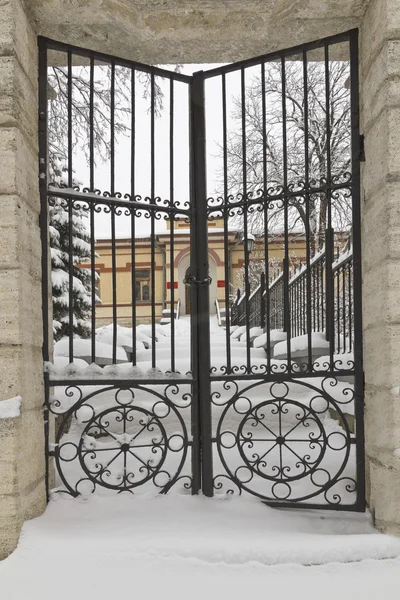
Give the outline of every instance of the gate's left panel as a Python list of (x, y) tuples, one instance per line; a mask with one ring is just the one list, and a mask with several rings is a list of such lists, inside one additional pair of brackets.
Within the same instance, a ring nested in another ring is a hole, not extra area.
[(192, 460), (199, 441), (192, 436), (193, 386), (191, 371), (190, 317), (186, 306), (181, 260), (189, 251), (190, 205), (189, 183), (188, 78), (175, 72), (134, 63), (40, 39), (40, 83), (41, 179), (45, 338), (44, 358), (45, 364), (48, 489), (74, 496), (91, 493), (110, 494), (118, 492), (145, 493), (151, 491), (198, 490), (198, 469)]

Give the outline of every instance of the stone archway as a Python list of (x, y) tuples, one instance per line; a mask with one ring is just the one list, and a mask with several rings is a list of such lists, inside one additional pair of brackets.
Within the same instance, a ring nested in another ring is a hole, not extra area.
[[(399, 445), (399, 405), (396, 393), (398, 383), (399, 335), (397, 279), (388, 275), (397, 265), (399, 237), (395, 232), (397, 213), (395, 209), (398, 196), (398, 108), (389, 102), (390, 95), (379, 93), (396, 85), (392, 75), (399, 66), (394, 47), (398, 43), (400, 14), (394, 8), (397, 0), (357, 0), (323, 3), (313, 0), (285, 14), (282, 7), (290, 2), (265, 3), (262, 12), (258, 1), (232, 2), (234, 9), (228, 14), (224, 2), (202, 3), (202, 10), (188, 2), (161, 8), (158, 2), (137, 3), (146, 7), (143, 11), (128, 0), (121, 0), (118, 10), (93, 10), (93, 0), (85, 3), (33, 0), (28, 3), (6, 2), (3, 8), (4, 18), (0, 24), (4, 61), (2, 94), (6, 99), (1, 111), (4, 116), (0, 136), (0, 149), (5, 167), (2, 185), (4, 224), (2, 237), (4, 265), (3, 303), (6, 307), (1, 350), (4, 375), (1, 388), (2, 399), (21, 394), (23, 401), (22, 413), (12, 421), (2, 419), (5, 473), (18, 473), (18, 477), (4, 478), (0, 491), (0, 507), (8, 512), (7, 524), (1, 524), (0, 559), (16, 547), (21, 522), (40, 514), (45, 505), (43, 442), (43, 401), (41, 304), (43, 299), (39, 273), (40, 255), (37, 135), (37, 34), (150, 63), (191, 61), (208, 62), (233, 61), (280, 47), (289, 37), (293, 44), (321, 36), (321, 26), (327, 36), (348, 27), (361, 27), (361, 57), (362, 127), (365, 134), (366, 160), (362, 177), (365, 201), (362, 224), (365, 244), (364, 258), (365, 398), (367, 407), (366, 446), (368, 461), (368, 498), (378, 526), (385, 531), (399, 532), (400, 520), (397, 503), (400, 487), (399, 463), (393, 452)], [(253, 32), (237, 43), (238, 33), (242, 23)], [(6, 279), (11, 272), (14, 282), (23, 281), (23, 286), (9, 284)], [(24, 438), (24, 454), (15, 440)], [(29, 310), (21, 310), (24, 300), (29, 298)], [(376, 281), (382, 281), (380, 293), (376, 293)], [(377, 239), (387, 239), (387, 244), (375, 244)], [(389, 411), (393, 418), (385, 419)], [(26, 468), (20, 469), (21, 460)]]

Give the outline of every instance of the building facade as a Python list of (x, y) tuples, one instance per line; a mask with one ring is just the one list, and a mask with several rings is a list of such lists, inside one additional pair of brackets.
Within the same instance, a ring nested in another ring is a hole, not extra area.
[[(96, 243), (96, 270), (100, 277), (98, 284), (98, 295), (101, 301), (96, 308), (96, 323), (99, 327), (112, 322), (112, 311), (115, 303), (117, 308), (117, 317), (119, 325), (132, 326), (132, 310), (134, 306), (137, 323), (146, 323), (151, 321), (151, 310), (152, 278), (154, 274), (154, 284), (156, 315), (156, 320), (160, 321), (163, 316), (163, 310), (170, 310), (172, 295), (175, 309), (179, 300), (181, 315), (190, 314), (190, 287), (184, 284), (190, 265), (190, 232), (188, 223), (184, 220), (176, 220), (172, 237), (169, 220), (166, 231), (155, 236), (153, 254), (151, 237), (136, 237), (134, 247), (134, 269), (132, 269), (132, 244), (130, 238), (117, 238), (114, 242), (110, 239), (98, 239)], [(244, 280), (244, 250), (240, 231), (230, 227), (227, 229), (228, 250), (225, 254), (224, 237), (224, 223), (222, 219), (214, 219), (208, 223), (210, 286), (210, 313), (216, 313), (216, 299), (221, 307), (225, 307), (225, 278), (228, 277), (231, 299), (235, 298), (238, 289), (242, 289)], [(270, 281), (282, 271), (282, 261), (285, 254), (283, 233), (272, 236), (268, 248), (268, 267)], [(256, 237), (249, 258), (249, 270), (253, 275), (253, 285), (257, 282), (261, 273), (266, 271), (265, 262), (264, 240)], [(300, 233), (292, 233), (289, 237), (289, 255), (293, 269), (306, 261), (305, 237)], [(115, 246), (115, 268), (113, 264), (113, 242)]]

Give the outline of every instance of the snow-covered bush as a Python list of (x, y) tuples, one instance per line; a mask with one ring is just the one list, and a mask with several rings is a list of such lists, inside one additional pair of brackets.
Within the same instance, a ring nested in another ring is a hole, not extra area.
[[(73, 207), (70, 213), (68, 200), (52, 197), (49, 201), (49, 227), (51, 258), (53, 306), (53, 330), (55, 342), (65, 336), (74, 335), (84, 338), (89, 337), (91, 330), (89, 320), (91, 314), (92, 298), (91, 271), (78, 265), (91, 260), (90, 235), (85, 222), (86, 214), (82, 209)], [(67, 169), (59, 158), (52, 156), (50, 162), (50, 172), (49, 177), (50, 185), (58, 187), (65, 183), (64, 179)], [(69, 292), (70, 282), (69, 269), (71, 257), (73, 265), (72, 293), (73, 307), (73, 324), (70, 323), (69, 308), (70, 297)], [(70, 219), (72, 223), (72, 251), (70, 254)]]

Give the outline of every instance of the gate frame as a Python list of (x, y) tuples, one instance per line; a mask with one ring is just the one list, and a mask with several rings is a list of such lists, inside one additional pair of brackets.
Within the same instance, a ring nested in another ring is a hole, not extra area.
[[(206, 151), (204, 83), (206, 79), (237, 71), (266, 62), (329, 47), (340, 42), (349, 42), (350, 82), (351, 158), (352, 226), (353, 266), (354, 342), (354, 401), (356, 432), (355, 442), (356, 480), (356, 502), (351, 505), (325, 505), (309, 502), (263, 500), (266, 504), (278, 507), (364, 512), (366, 507), (365, 488), (364, 384), (362, 333), (362, 309), (360, 164), (363, 159), (362, 138), (360, 132), (358, 28), (307, 43), (265, 54), (260, 56), (193, 74), (191, 110), (192, 114), (192, 126), (195, 143), (192, 147), (193, 155), (192, 167), (194, 210), (197, 221), (192, 230), (192, 248), (197, 276), (195, 297), (197, 292), (197, 315), (199, 323), (197, 342), (199, 394), (201, 433), (200, 437), (202, 466), (202, 491), (207, 496), (213, 496), (213, 443), (217, 442), (212, 438), (211, 381), (232, 381), (257, 379), (255, 375), (240, 375), (212, 376), (210, 370), (210, 347), (208, 291), (204, 283), (207, 274), (206, 259), (208, 263), (207, 236), (207, 200), (205, 171)], [(284, 375), (270, 373), (266, 377), (259, 376), (264, 382), (287, 381), (295, 379), (294, 373), (289, 372)], [(325, 376), (337, 377), (341, 374), (350, 374), (353, 370), (342, 373), (338, 370), (324, 372)], [(204, 353), (204, 362), (200, 361), (200, 347)], [(247, 319), (247, 339), (249, 336), (249, 320)], [(314, 373), (305, 373), (304, 377), (311, 377)]]
[[(206, 183), (206, 147), (204, 85), (205, 79), (253, 66), (267, 60), (280, 59), (294, 54), (319, 48), (346, 40), (350, 45), (352, 178), (353, 242), (354, 268), (354, 304), (356, 308), (354, 316), (355, 358), (355, 417), (357, 425), (356, 459), (357, 467), (357, 502), (352, 505), (316, 505), (291, 502), (273, 502), (265, 500), (270, 505), (288, 507), (354, 511), (365, 511), (365, 472), (363, 408), (364, 382), (362, 355), (361, 236), (360, 217), (360, 164), (358, 28), (343, 33), (207, 71), (194, 73), (192, 77), (177, 74), (176, 79), (188, 83), (190, 103), (191, 195), (191, 247), (192, 289), (191, 293), (192, 311), (191, 325), (192, 343), (191, 348), (193, 377), (191, 381), (193, 393), (192, 409), (192, 493), (196, 495), (200, 490), (207, 496), (213, 496), (213, 482), (211, 392), (211, 380), (255, 380), (255, 375), (211, 377), (210, 368), (210, 355), (208, 241)], [(99, 58), (157, 75), (163, 75), (165, 70), (39, 37), (39, 174), (41, 205), (40, 225), (42, 234), (43, 346), (43, 360), (49, 361), (50, 340), (49, 319), (49, 297), (50, 283), (47, 204), (48, 191), (47, 186), (47, 50), (51, 49)], [(49, 447), (49, 397), (50, 387), (65, 384), (65, 380), (50, 380), (49, 375), (45, 373), (45, 421), (47, 494), (49, 494), (49, 459), (53, 454)], [(115, 387), (130, 388), (135, 386), (135, 380), (114, 380)], [(294, 379), (290, 372), (287, 376), (269, 375), (264, 381), (281, 381)], [(76, 385), (94, 385), (92, 380), (68, 380)], [(162, 383), (159, 379), (136, 382), (142, 384)], [(336, 371), (332, 375), (341, 374)]]

